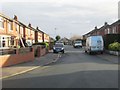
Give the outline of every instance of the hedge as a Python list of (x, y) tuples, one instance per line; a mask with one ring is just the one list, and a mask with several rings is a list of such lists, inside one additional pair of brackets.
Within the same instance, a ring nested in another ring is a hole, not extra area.
[(109, 49), (108, 48), (111, 43), (118, 42), (120, 43), (120, 34), (108, 34), (103, 37), (104, 41), (104, 43), (105, 49)]
[(46, 42), (40, 42), (42, 43), (36, 42), (38, 43), (34, 43), (31, 45), (42, 45), (46, 47), (48, 50), (49, 44)]
[(110, 44), (109, 43), (108, 49), (114, 51), (120, 51), (120, 43), (119, 42), (115, 42)]

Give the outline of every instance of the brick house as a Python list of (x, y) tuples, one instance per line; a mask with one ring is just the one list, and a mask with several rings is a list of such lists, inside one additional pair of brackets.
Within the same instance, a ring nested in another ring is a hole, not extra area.
[(6, 16), (2, 14), (0, 14), (0, 48), (6, 48), (18, 45), (16, 44), (17, 42), (17, 40), (16, 40), (18, 36), (17, 34), (18, 34), (16, 30), (16, 24), (18, 23), (13, 22), (15, 21)]
[(111, 23), (110, 30), (112, 31), (109, 31), (113, 34), (120, 34), (120, 18), (119, 20), (112, 24)]
[(26, 43), (29, 45), (33, 45), (31, 44), (35, 43), (35, 33), (36, 29), (34, 29), (31, 25), (30, 23), (29, 25), (25, 27), (25, 37)]
[(95, 29), (91, 31), (84, 35), (83, 36), (84, 41), (88, 36), (96, 35), (100, 35), (104, 36), (108, 34), (120, 34), (120, 20), (117, 21), (110, 25), (106, 22), (105, 23), (103, 26), (98, 29), (96, 26)]
[(36, 37), (35, 42), (44, 42), (44, 32), (42, 31), (37, 27), (36, 29), (37, 31), (35, 33), (35, 39)]
[(16, 47), (20, 45), (22, 46), (21, 43), (21, 38), (24, 44), (26, 43), (30, 45), (33, 43), (38, 42), (47, 42), (51, 41), (49, 39), (49, 35), (45, 33), (37, 28), (36, 29), (31, 26), (31, 24), (28, 25), (28, 26), (19, 21), (18, 20), (17, 16), (15, 15), (13, 19), (10, 18), (0, 13), (0, 49), (14, 47)]
[(50, 38), (48, 34), (44, 33), (44, 42), (49, 42), (50, 40)]

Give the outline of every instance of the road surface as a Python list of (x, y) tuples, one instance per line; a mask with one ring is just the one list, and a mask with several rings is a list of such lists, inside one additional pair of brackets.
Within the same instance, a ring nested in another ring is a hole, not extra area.
[[(83, 49), (79, 48), (74, 48), (71, 46), (65, 46), (65, 54), (62, 54), (62, 57), (56, 62), (50, 65), (49, 66), (49, 67), (43, 69), (39, 68), (30, 72), (28, 72), (24, 74), (16, 76), (6, 79), (3, 80), (3, 88), (118, 88), (118, 64), (116, 64), (110, 61), (100, 57), (97, 56), (99, 55), (91, 55), (85, 54)], [(109, 56), (108, 54), (108, 58), (109, 60)]]

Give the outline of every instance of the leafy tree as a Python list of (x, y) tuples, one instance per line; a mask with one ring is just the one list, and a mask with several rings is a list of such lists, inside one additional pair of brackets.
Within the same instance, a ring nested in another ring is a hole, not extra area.
[(56, 41), (60, 40), (61, 37), (58, 35), (56, 37)]

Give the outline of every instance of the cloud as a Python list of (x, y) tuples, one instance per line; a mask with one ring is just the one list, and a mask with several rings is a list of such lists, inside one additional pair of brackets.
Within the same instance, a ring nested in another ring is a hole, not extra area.
[(41, 27), (44, 31), (53, 36), (55, 35), (54, 32), (51, 32), (55, 29), (53, 28), (58, 28), (57, 33), (63, 36), (70, 36), (70, 34), (67, 35), (69, 29), (69, 32), (74, 34), (76, 33), (82, 35), (80, 34), (85, 34), (86, 32), (91, 31), (94, 27), (95, 26), (100, 26), (106, 21), (111, 23), (115, 21), (117, 19), (118, 15), (118, 2), (119, 0), (79, 0), (11, 0), (11, 2), (8, 0), (2, 0), (2, 9), (5, 14), (11, 17), (15, 14), (18, 15), (18, 19), (23, 22), (27, 24), (28, 24), (30, 21), (33, 26), (37, 26)]

